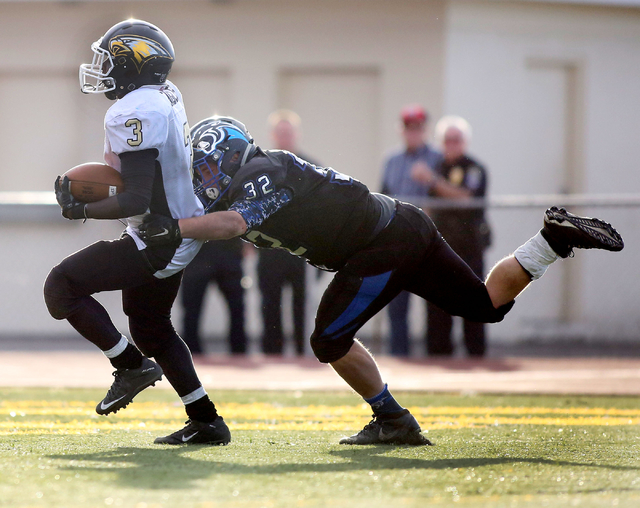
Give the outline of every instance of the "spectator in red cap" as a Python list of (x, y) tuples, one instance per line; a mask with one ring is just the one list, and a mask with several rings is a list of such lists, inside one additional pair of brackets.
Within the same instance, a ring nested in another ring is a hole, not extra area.
[(427, 120), (427, 114), (425, 110), (422, 106), (417, 104), (413, 104), (404, 107), (401, 112), (401, 117), (404, 124), (414, 122), (420, 124), (424, 124)]
[[(395, 198), (420, 206), (423, 200), (429, 196), (430, 185), (422, 183), (418, 177), (426, 171), (431, 171), (441, 164), (443, 159), (441, 154), (430, 146), (427, 142), (427, 134), (428, 114), (422, 106), (417, 104), (406, 105), (401, 111), (400, 116), (402, 124), (403, 147), (389, 155), (384, 166), (382, 188), (381, 192)], [(407, 315), (409, 302), (409, 292), (402, 292), (387, 306), (391, 325), (390, 353), (395, 356), (410, 356), (410, 345)]]

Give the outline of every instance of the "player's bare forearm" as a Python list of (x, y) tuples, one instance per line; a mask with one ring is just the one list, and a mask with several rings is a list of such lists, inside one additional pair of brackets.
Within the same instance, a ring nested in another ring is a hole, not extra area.
[(189, 238), (215, 240), (227, 239), (236, 237), (244, 234), (247, 230), (246, 222), (240, 214), (234, 211), (221, 211), (212, 213), (199, 217), (187, 218), (179, 220), (180, 233), (183, 238)]

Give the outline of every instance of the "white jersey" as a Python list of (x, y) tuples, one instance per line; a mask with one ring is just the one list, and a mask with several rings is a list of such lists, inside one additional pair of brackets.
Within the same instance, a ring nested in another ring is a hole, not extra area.
[[(146, 214), (151, 211), (180, 219), (203, 215), (203, 206), (193, 192), (192, 177), (192, 151), (189, 133), (189, 127), (181, 94), (175, 85), (168, 81), (161, 85), (146, 85), (129, 93), (115, 102), (107, 112), (105, 118), (105, 162), (121, 172), (120, 153), (156, 149), (161, 170), (162, 182), (154, 181), (151, 209), (144, 214), (127, 218), (127, 233), (134, 239), (139, 250), (146, 249), (146, 244), (139, 238), (138, 227)], [(190, 262), (200, 249), (203, 241), (184, 239), (167, 268), (154, 274), (159, 278), (165, 278), (178, 272)]]

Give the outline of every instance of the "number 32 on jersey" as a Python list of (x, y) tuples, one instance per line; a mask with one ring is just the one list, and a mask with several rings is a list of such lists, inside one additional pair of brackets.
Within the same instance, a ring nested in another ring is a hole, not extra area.
[(246, 199), (250, 199), (249, 200), (265, 196), (274, 191), (275, 188), (268, 175), (261, 175), (254, 181), (248, 181), (243, 184), (246, 194)]

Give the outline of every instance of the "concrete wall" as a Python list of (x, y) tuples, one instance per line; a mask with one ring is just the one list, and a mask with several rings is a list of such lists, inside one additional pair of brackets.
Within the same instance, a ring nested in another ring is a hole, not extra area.
[[(634, 155), (640, 118), (640, 10), (545, 3), (470, 0), (323, 0), (242, 0), (219, 2), (193, 0), (165, 2), (0, 2), (0, 96), (4, 98), (0, 126), (0, 191), (50, 190), (54, 177), (79, 162), (102, 159), (102, 118), (110, 103), (102, 97), (81, 95), (77, 77), (78, 64), (92, 57), (88, 46), (113, 24), (132, 15), (160, 25), (174, 42), (177, 58), (171, 78), (182, 90), (191, 124), (214, 112), (235, 115), (246, 123), (259, 144), (269, 147), (266, 117), (276, 107), (297, 109), (303, 120), (302, 150), (322, 162), (354, 176), (377, 190), (384, 153), (399, 143), (397, 113), (406, 102), (422, 102), (436, 119), (444, 112), (468, 117), (476, 134), (471, 149), (491, 170), (491, 194), (511, 194), (568, 191), (596, 193), (637, 192), (639, 179)], [(634, 251), (639, 241), (637, 210), (587, 209), (588, 214), (604, 214), (624, 232), (628, 247), (614, 258), (602, 253), (588, 253), (551, 270), (535, 288), (525, 293), (505, 323), (491, 327), (492, 340), (513, 341), (536, 335), (568, 334), (636, 338), (640, 325), (635, 308), (639, 290), (630, 274), (636, 274)], [(118, 223), (71, 224), (58, 217), (56, 207), (39, 210), (36, 221), (8, 218), (0, 205), (1, 261), (7, 269), (0, 274), (0, 335), (69, 334), (69, 325), (51, 320), (42, 302), (41, 287), (48, 270), (64, 256), (96, 239), (116, 237), (121, 228)], [(487, 260), (491, 264), (533, 234), (540, 227), (541, 209), (490, 212), (496, 239)], [(227, 324), (213, 314), (225, 314), (220, 298), (213, 291), (204, 328), (220, 335)], [(249, 293), (249, 332), (255, 336), (260, 332), (255, 287)], [(116, 295), (100, 295), (120, 328), (127, 328)], [(418, 336), (424, 324), (423, 305), (413, 302), (412, 328)], [(385, 333), (387, 322), (382, 314), (363, 330), (363, 336)], [(327, 280), (325, 276), (311, 292), (310, 312)], [(247, 270), (252, 273), (254, 260), (247, 258)]]
[(423, 102), (437, 115), (441, 112), (444, 39), (445, 0), (390, 3), (382, 0), (304, 2), (289, 0), (218, 2), (209, 1), (64, 3), (36, 2), (0, 4), (0, 43), (4, 49), (0, 63), (0, 94), (6, 98), (0, 130), (0, 150), (3, 168), (23, 161), (25, 152), (31, 154), (33, 171), (26, 172), (3, 171), (0, 180), (2, 190), (49, 190), (53, 175), (83, 161), (102, 159), (102, 119), (110, 103), (102, 97), (80, 95), (77, 75), (79, 64), (91, 58), (90, 45), (115, 23), (132, 15), (159, 25), (170, 37), (176, 50), (176, 60), (170, 77), (182, 90), (191, 124), (215, 112), (237, 116), (244, 121), (260, 145), (269, 146), (266, 118), (277, 107), (296, 107), (303, 119), (305, 135), (301, 145), (305, 152), (377, 187), (382, 153), (397, 143), (396, 120), (398, 109), (409, 101)]
[[(638, 192), (640, 181), (636, 154), (640, 130), (640, 10), (521, 2), (456, 1), (448, 3), (444, 113), (466, 116), (474, 128), (472, 150), (490, 169), (490, 191), (493, 195), (571, 192), (593, 194)], [(584, 208), (577, 211), (586, 215), (601, 215), (616, 225), (625, 236), (626, 250), (616, 255), (599, 252), (578, 253), (575, 259), (553, 266), (537, 285), (524, 293), (505, 322), (491, 327), (492, 337), (508, 339), (526, 336), (571, 334), (593, 336), (637, 338), (640, 334), (640, 321), (636, 314), (640, 288), (629, 275), (638, 273), (635, 258), (640, 237), (638, 209)], [(489, 265), (526, 240), (540, 225), (540, 212), (529, 210), (492, 210), (489, 214), (494, 227), (496, 241), (488, 256)]]
[[(442, 81), (444, 62), (444, 0), (389, 3), (383, 0), (332, 0), (320, 2), (285, 0), (196, 1), (95, 2), (61, 3), (44, 2), (0, 3), (0, 47), (4, 48), (0, 60), (0, 96), (5, 98), (0, 126), (0, 191), (51, 190), (55, 176), (78, 163), (102, 159), (103, 117), (110, 103), (104, 97), (81, 95), (78, 82), (78, 65), (91, 59), (90, 44), (118, 21), (133, 16), (155, 23), (170, 36), (176, 51), (176, 61), (170, 77), (182, 90), (191, 124), (214, 113), (235, 115), (245, 122), (260, 145), (270, 147), (266, 119), (271, 111), (282, 106), (298, 110), (303, 120), (302, 150), (326, 165), (334, 166), (377, 189), (383, 154), (397, 143), (397, 112), (407, 102), (422, 102), (437, 116), (442, 109)], [(118, 235), (120, 224), (70, 224), (57, 216), (57, 210), (46, 208), (37, 213), (45, 223), (0, 218), (3, 235), (3, 265), (13, 269), (1, 275), (0, 334), (54, 334), (68, 332), (69, 326), (50, 319), (42, 302), (41, 287), (48, 270), (64, 256), (93, 240)], [(126, 326), (117, 295), (100, 295), (120, 327)], [(226, 314), (219, 299), (212, 298), (210, 314)], [(206, 329), (224, 330), (219, 317), (203, 323)], [(256, 312), (249, 316), (250, 330), (258, 334), (259, 320)], [(257, 307), (257, 294), (249, 293), (249, 308)], [(246, 267), (251, 272), (255, 259), (248, 258)]]

